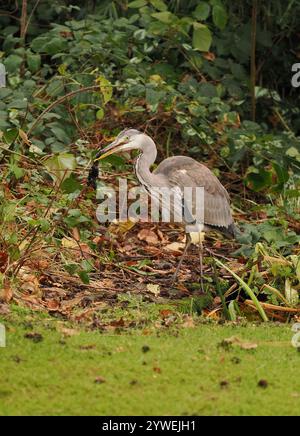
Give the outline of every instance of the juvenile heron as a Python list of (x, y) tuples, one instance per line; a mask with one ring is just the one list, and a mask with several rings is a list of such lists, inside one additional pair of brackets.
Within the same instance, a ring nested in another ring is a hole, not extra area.
[[(204, 165), (190, 157), (182, 156), (169, 157), (159, 164), (157, 168), (152, 172), (150, 170), (151, 165), (155, 162), (157, 155), (157, 149), (153, 140), (147, 135), (135, 129), (130, 128), (122, 131), (112, 143), (98, 153), (89, 176), (90, 184), (97, 175), (97, 161), (115, 153), (123, 152), (133, 150), (140, 150), (135, 166), (136, 175), (140, 183), (147, 191), (151, 195), (154, 188), (168, 188), (176, 192), (181, 192), (183, 197), (184, 188), (189, 187), (193, 188), (202, 187), (204, 190), (204, 211), (202, 223), (197, 220), (192, 209), (188, 213), (183, 215), (192, 217), (184, 222), (186, 230), (186, 242), (183, 254), (178, 264), (174, 278), (175, 281), (183, 259), (191, 243), (199, 244), (201, 279), (202, 284), (202, 243), (203, 237), (202, 232), (211, 231), (217, 231), (229, 238), (234, 238), (236, 233), (236, 228), (231, 213), (229, 196), (226, 190), (215, 175)], [(186, 206), (182, 201), (182, 209)]]

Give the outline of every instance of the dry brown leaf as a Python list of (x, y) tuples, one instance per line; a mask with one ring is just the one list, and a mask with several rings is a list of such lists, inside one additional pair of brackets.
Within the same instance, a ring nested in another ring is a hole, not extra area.
[(19, 129), (19, 135), (24, 143), (29, 146), (31, 146), (31, 142), (28, 138), (27, 134), (21, 129)]
[(205, 52), (207, 53), (203, 53), (203, 56), (206, 60), (213, 61), (215, 60), (215, 54), (211, 52)]
[(76, 297), (70, 300), (65, 300), (61, 302), (61, 309), (63, 312), (67, 312), (72, 310), (75, 307), (79, 305), (84, 297), (82, 296), (78, 296), (80, 297)]
[(37, 269), (42, 271), (46, 270), (49, 266), (49, 264), (50, 264), (48, 260), (44, 259), (39, 259), (41, 260), (37, 260), (35, 263)]
[(79, 331), (75, 329), (61, 327), (61, 328), (58, 329), (60, 333), (62, 333), (63, 336), (67, 337), (71, 337), (79, 334)]
[(64, 237), (61, 242), (63, 247), (66, 248), (78, 248), (78, 242), (77, 244), (76, 240), (72, 239), (73, 238)]
[(258, 346), (258, 344), (256, 343), (248, 342), (244, 341), (237, 337), (233, 336), (232, 337), (224, 339), (223, 342), (224, 344), (231, 345), (235, 345), (240, 347), (241, 349), (248, 350), (256, 349)]
[(8, 305), (6, 304), (0, 304), (0, 315), (8, 315), (10, 313), (10, 309)]
[(194, 328), (195, 326), (193, 318), (190, 316), (186, 316), (185, 320), (182, 325), (182, 327), (187, 328)]
[(45, 304), (48, 310), (51, 311), (57, 311), (60, 307), (60, 302), (57, 300), (52, 299), (54, 300), (49, 300), (45, 302)]
[(72, 229), (72, 233), (73, 237), (76, 241), (80, 241), (80, 233), (77, 227), (75, 227)]
[(255, 349), (258, 347), (258, 344), (249, 342), (243, 342), (237, 345), (241, 346), (239, 347), (246, 350), (250, 350)]
[(157, 235), (154, 231), (147, 229), (142, 229), (138, 234), (138, 239), (142, 241), (146, 241), (148, 243), (153, 245), (157, 245), (159, 244), (159, 240)]
[(4, 273), (6, 269), (8, 262), (8, 254), (5, 252), (0, 252), (0, 273)]
[(222, 242), (219, 240), (218, 240), (214, 243), (213, 247), (214, 245), (214, 248), (218, 248), (218, 249), (222, 247)]
[(31, 274), (31, 269), (27, 267), (22, 267), (20, 270), (19, 275), (22, 281), (21, 288), (22, 291), (25, 292), (38, 296), (42, 296), (42, 290), (41, 290), (38, 278), (33, 274)]
[(99, 376), (93, 381), (97, 384), (102, 384), (106, 382), (106, 379), (104, 377), (100, 376)]
[(71, 238), (65, 237), (62, 240), (62, 246), (67, 249), (69, 250), (68, 253), (72, 258), (78, 258), (78, 256), (85, 258), (92, 256), (94, 254), (90, 247), (85, 243), (80, 243), (76, 240)]
[(174, 242), (165, 246), (164, 249), (165, 250), (167, 251), (180, 252), (184, 249), (185, 245), (184, 243), (180, 242)]
[(162, 242), (162, 243), (166, 243), (168, 240), (160, 229), (157, 229), (157, 233)]
[(168, 309), (161, 309), (159, 313), (162, 318), (166, 318), (174, 315), (174, 312), (172, 310)]
[(156, 297), (160, 295), (160, 286), (155, 284), (147, 284), (146, 289), (147, 287), (147, 290), (156, 296)]
[(110, 224), (109, 228), (108, 229), (109, 233), (119, 235), (123, 235), (125, 234), (135, 226), (136, 222), (132, 221), (134, 220), (129, 220), (127, 221), (122, 221)]
[(0, 289), (0, 301), (5, 303), (9, 303), (13, 297), (13, 291), (9, 284), (7, 283), (6, 285), (5, 283), (2, 289)]

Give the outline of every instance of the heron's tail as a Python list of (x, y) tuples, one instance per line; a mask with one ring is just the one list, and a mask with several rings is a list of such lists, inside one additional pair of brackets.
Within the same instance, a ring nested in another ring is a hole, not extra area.
[(232, 223), (226, 228), (225, 232), (223, 232), (225, 236), (226, 236), (231, 239), (235, 239), (241, 233), (239, 229), (235, 224), (236, 223)]
[(230, 239), (234, 239), (241, 233), (237, 226), (233, 223), (227, 227), (223, 226), (209, 225), (205, 225), (205, 227), (209, 230), (216, 231), (224, 235), (226, 238)]

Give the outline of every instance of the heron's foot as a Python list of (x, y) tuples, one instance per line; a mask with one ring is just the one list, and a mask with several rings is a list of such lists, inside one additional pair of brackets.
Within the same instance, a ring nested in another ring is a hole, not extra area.
[(203, 278), (201, 274), (200, 276), (200, 287), (201, 293), (205, 293), (204, 285), (203, 280)]
[(177, 283), (178, 279), (178, 271), (176, 270), (174, 274), (172, 276), (170, 281), (170, 285), (173, 286)]

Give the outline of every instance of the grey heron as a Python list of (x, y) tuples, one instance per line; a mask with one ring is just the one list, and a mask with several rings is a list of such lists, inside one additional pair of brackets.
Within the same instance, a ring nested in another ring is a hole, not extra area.
[(98, 161), (112, 154), (126, 151), (137, 150), (140, 152), (135, 165), (136, 175), (141, 185), (151, 194), (153, 188), (166, 187), (183, 193), (185, 187), (201, 187), (204, 191), (204, 209), (203, 222), (197, 222), (193, 210), (189, 210), (191, 218), (184, 222), (186, 230), (186, 242), (184, 251), (179, 262), (173, 279), (176, 280), (179, 269), (189, 247), (193, 243), (199, 245), (200, 253), (201, 285), (202, 283), (202, 233), (213, 230), (222, 233), (228, 238), (234, 238), (236, 234), (236, 227), (234, 223), (230, 207), (230, 200), (228, 192), (215, 175), (203, 164), (190, 157), (184, 156), (178, 156), (170, 157), (162, 161), (152, 173), (150, 167), (155, 162), (157, 155), (157, 149), (155, 144), (151, 137), (146, 134), (135, 129), (130, 128), (122, 131), (111, 144), (106, 147), (97, 154), (89, 177), (90, 183), (97, 175), (97, 166)]

